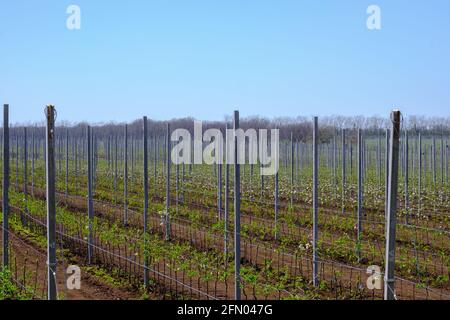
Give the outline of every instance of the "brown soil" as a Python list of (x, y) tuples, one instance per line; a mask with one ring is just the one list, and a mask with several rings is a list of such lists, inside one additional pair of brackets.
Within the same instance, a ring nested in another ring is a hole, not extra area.
[[(36, 246), (25, 236), (21, 235), (20, 237), (15, 233), (10, 230), (10, 245), (12, 249), (10, 253), (11, 259), (10, 264), (13, 276), (19, 284), (19, 287), (24, 285), (23, 271), (26, 270), (25, 284), (27, 288), (31, 288), (38, 300), (46, 297), (46, 285), (47, 281), (46, 264), (46, 252)], [(67, 262), (63, 264), (58, 263), (57, 274), (57, 284), (58, 294), (66, 300), (127, 300), (139, 298), (139, 294), (130, 290), (109, 286), (95, 276), (83, 271), (83, 266), (79, 265), (81, 269), (81, 286), (80, 290), (68, 290), (64, 273), (68, 265)], [(2, 234), (0, 234), (0, 243), (2, 240)]]
[[(255, 249), (254, 244), (243, 241), (242, 246), (242, 255), (246, 261), (258, 265), (263, 265), (265, 259), (270, 259), (278, 262), (278, 268), (282, 265), (290, 267), (291, 274), (302, 274), (309, 278), (311, 271), (311, 262), (301, 257), (295, 257), (278, 253), (274, 253), (273, 249), (268, 249), (261, 247)], [(344, 291), (348, 288), (354, 286), (360, 281), (365, 282), (364, 272), (356, 269), (348, 269), (337, 264), (332, 265), (319, 263), (320, 267), (319, 276), (328, 279), (336, 278), (334, 285)], [(221, 247), (221, 239), (206, 242), (205, 239), (211, 237), (201, 230), (196, 230), (192, 235), (192, 228), (187, 221), (178, 221), (172, 224), (172, 237), (190, 241), (197, 246), (207, 249), (213, 246), (219, 248)], [(95, 209), (95, 215), (106, 217), (113, 215), (113, 220), (120, 220), (122, 209), (106, 205), (101, 206), (97, 205)], [(59, 197), (59, 201), (63, 202), (75, 209), (82, 211), (86, 210), (86, 201), (81, 197)], [(405, 283), (405, 288), (399, 289), (399, 296), (403, 298), (424, 298), (428, 297), (428, 293), (417, 290), (416, 293), (412, 285), (410, 289)], [(150, 223), (155, 225), (158, 230), (159, 221), (157, 216), (152, 216)], [(137, 216), (133, 215), (135, 217), (137, 225), (141, 225), (141, 221), (142, 215)], [(230, 241), (231, 246), (233, 241)], [(438, 296), (434, 295), (435, 299)]]

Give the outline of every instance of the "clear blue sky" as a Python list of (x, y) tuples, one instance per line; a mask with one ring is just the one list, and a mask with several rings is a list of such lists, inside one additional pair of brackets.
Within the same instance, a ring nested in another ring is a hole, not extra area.
[[(258, 115), (269, 117), (342, 114), (347, 115), (386, 115), (393, 106), (399, 106), (406, 114), (450, 116), (450, 1), (446, 0), (382, 0), (345, 0), (273, 1), (255, 0), (146, 0), (114, 1), (92, 0), (45, 0), (35, 1), (16, 0), (0, 2), (0, 102), (11, 104), (11, 121), (34, 121), (43, 119), (43, 106), (49, 103), (56, 104), (59, 120), (126, 121), (146, 115), (158, 119), (191, 116), (201, 119), (218, 119), (238, 108), (243, 116)], [(380, 5), (382, 12), (382, 31), (369, 31), (366, 27), (366, 9), (371, 4)], [(81, 7), (81, 30), (71, 31), (66, 28), (66, 7), (75, 3)]]

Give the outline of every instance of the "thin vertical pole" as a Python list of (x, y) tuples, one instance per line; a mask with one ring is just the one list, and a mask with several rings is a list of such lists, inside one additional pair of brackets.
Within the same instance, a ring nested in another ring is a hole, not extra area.
[(358, 261), (361, 261), (361, 244), (362, 222), (363, 198), (363, 169), (363, 158), (362, 135), (362, 130), (358, 129), (357, 143), (358, 163), (357, 173), (358, 177), (358, 199), (357, 234), (357, 253)]
[(350, 141), (350, 158), (349, 156), (350, 160), (350, 180), (352, 180), (353, 176), (353, 144), (351, 140)]
[(74, 144), (73, 150), (74, 160), (74, 176), (75, 184), (74, 182), (75, 192), (79, 191), (78, 190), (78, 139), (75, 139)]
[(19, 190), (19, 138), (17, 132), (16, 135), (16, 152), (15, 156), (16, 156), (15, 160), (16, 168), (15, 167), (16, 176), (15, 187), (18, 192)]
[(399, 110), (394, 110), (391, 115), (392, 126), (390, 144), (389, 170), (388, 195), (387, 216), (386, 223), (386, 255), (385, 259), (386, 263), (384, 295), (385, 300), (395, 300), (395, 280), (394, 276), (395, 262), (396, 223), (397, 198), (398, 186), (399, 149), (399, 144), (401, 115)]
[[(95, 180), (96, 166), (95, 157), (96, 149), (95, 140), (95, 136), (93, 128), (91, 128), (91, 152), (92, 170), (92, 188), (96, 187), (95, 186)], [(86, 148), (88, 148), (88, 144), (86, 144)]]
[(294, 147), (293, 136), (293, 132), (291, 132), (290, 150), (291, 160), (290, 158), (291, 165), (290, 172), (291, 178), (290, 176), (291, 188), (291, 208), (293, 208), (293, 204), (294, 200), (293, 201), (294, 193)]
[(342, 129), (342, 177), (342, 214), (346, 213), (345, 212), (345, 198), (346, 194), (345, 190), (346, 186), (346, 143), (345, 139), (346, 131), (345, 129)]
[(170, 212), (169, 214), (170, 208), (170, 186), (171, 158), (170, 145), (171, 147), (170, 136), (170, 123), (167, 123), (166, 132), (166, 199), (165, 226), (165, 240), (168, 241), (170, 240)]
[(128, 127), (129, 126), (125, 125), (124, 130), (124, 225), (127, 226), (128, 222)]
[(185, 179), (186, 171), (185, 167), (186, 165), (184, 161), (182, 164), (181, 185), (181, 198), (184, 203), (185, 200)]
[[(224, 223), (224, 252), (225, 262), (228, 262), (228, 233), (229, 211), (229, 171), (228, 154), (229, 150), (228, 145), (228, 134), (225, 134), (226, 140), (225, 148), (226, 152), (227, 153), (225, 157), (226, 161), (225, 168), (225, 192), (224, 196), (225, 200)], [(228, 129), (228, 125), (226, 125), (225, 129), (226, 133)]]
[(274, 230), (275, 230), (274, 234), (275, 240), (278, 240), (278, 225), (279, 205), (279, 197), (278, 199), (279, 193), (279, 175), (278, 170), (275, 175), (275, 189), (274, 200), (275, 222)]
[(235, 258), (235, 300), (241, 300), (240, 275), (240, 259), (241, 255), (240, 230), (240, 165), (238, 161), (238, 142), (236, 132), (239, 128), (239, 111), (234, 111), (234, 132), (233, 136), (234, 146), (234, 207), (234, 236)]
[(444, 142), (443, 137), (441, 134), (440, 145), (440, 160), (441, 178), (441, 186), (445, 185), (444, 184)]
[(135, 183), (134, 182), (134, 139), (132, 134), (131, 139), (131, 160), (131, 178), (130, 176), (131, 184)]
[(300, 184), (300, 168), (299, 164), (300, 150), (300, 146), (298, 140), (296, 142), (296, 185), (299, 186)]
[(114, 158), (114, 196), (115, 204), (117, 204), (117, 193), (118, 175), (118, 138), (117, 133), (114, 138), (115, 139)]
[(147, 117), (144, 116), (143, 121), (143, 175), (144, 197), (144, 253), (145, 251), (144, 260), (144, 285), (147, 289), (149, 283), (149, 279), (148, 258), (147, 250), (148, 214), (148, 201), (149, 203), (148, 196), (148, 126)]
[[(28, 152), (27, 133), (27, 129), (25, 126), (23, 130), (24, 136), (24, 140), (23, 161), (23, 166), (24, 164), (23, 173), (23, 188), (25, 204), (25, 209), (28, 214), (28, 182), (27, 178), (28, 174), (28, 170), (27, 166), (28, 160)], [(26, 217), (25, 220), (26, 222)]]
[(10, 151), (9, 146), (10, 142), (9, 137), (9, 105), (5, 104), (4, 106), (3, 127), (3, 199), (2, 203), (3, 217), (3, 227), (2, 231), (3, 247), (3, 268), (5, 269), (9, 268), (9, 219), (8, 221), (9, 213), (9, 189), (10, 175), (9, 177), (10, 169)]
[(421, 132), (419, 132), (419, 136), (418, 138), (419, 140), (418, 145), (419, 143), (418, 149), (419, 147), (419, 152), (418, 156), (419, 160), (418, 169), (418, 213), (420, 216), (421, 210), (421, 197), (422, 177), (422, 137)]
[(318, 217), (318, 170), (319, 165), (318, 156), (318, 117), (314, 117), (313, 132), (313, 284), (316, 288), (319, 284), (318, 273)]
[(58, 144), (57, 156), (58, 162), (58, 175), (62, 174), (61, 173), (62, 167), (61, 160), (62, 162), (62, 153), (61, 149), (62, 143), (62, 139), (60, 138), (58, 139), (56, 139), (56, 140)]
[(154, 196), (158, 195), (157, 194), (157, 167), (158, 157), (157, 138), (155, 134), (154, 139), (154, 160)]
[(336, 132), (335, 130), (333, 137), (333, 183), (335, 199), (337, 198), (337, 192), (336, 194), (337, 186), (337, 145)]
[(404, 152), (404, 166), (405, 170), (404, 177), (405, 181), (404, 179), (405, 188), (404, 186), (405, 198), (405, 202), (406, 220), (406, 224), (409, 224), (410, 219), (409, 204), (409, 197), (408, 192), (409, 192), (408, 188), (409, 178), (409, 141), (408, 132), (409, 131), (405, 130)]
[(35, 176), (35, 130), (33, 127), (32, 134), (32, 172), (31, 191), (33, 198), (34, 196)]
[[(265, 186), (264, 175), (260, 174), (261, 186), (261, 200), (263, 199)], [(260, 162), (260, 167), (262, 167), (262, 165)], [(260, 171), (261, 173), (261, 170)]]
[(89, 226), (88, 245), (88, 264), (90, 265), (92, 262), (92, 235), (93, 213), (93, 166), (92, 161), (93, 163), (92, 152), (92, 131), (90, 125), (87, 128), (87, 152), (88, 174), (88, 222)]
[(436, 180), (437, 182), (436, 173), (436, 139), (434, 134), (433, 133), (432, 142), (432, 157), (431, 159), (432, 163), (433, 181), (433, 191), (437, 190), (436, 189)]
[[(176, 211), (178, 214), (179, 205), (180, 196), (179, 198), (180, 179), (180, 165), (178, 164), (179, 160), (179, 153), (177, 153), (175, 159), (177, 164), (176, 165), (175, 189)], [(179, 137), (177, 132), (176, 136), (177, 142), (179, 141)], [(220, 210), (219, 212), (219, 220), (220, 218)]]
[(448, 141), (446, 138), (445, 149), (445, 176), (446, 184), (448, 185), (449, 176), (448, 171), (449, 163), (448, 159), (449, 151), (449, 146)]
[(389, 146), (390, 142), (389, 135), (389, 129), (386, 129), (385, 138), (385, 212), (387, 212), (388, 208), (388, 195), (389, 189), (388, 190), (389, 171), (389, 163), (390, 155)]
[(67, 197), (69, 193), (68, 188), (69, 190), (69, 129), (66, 129), (66, 150), (65, 158), (66, 161), (65, 166), (66, 164), (65, 171), (65, 191)]
[(377, 170), (378, 182), (381, 186), (381, 138), (380, 131), (378, 131), (377, 134), (378, 135), (377, 140)]
[(48, 278), (47, 282), (48, 286), (48, 300), (57, 300), (56, 281), (56, 269), (57, 265), (56, 260), (56, 217), (55, 194), (55, 177), (56, 173), (55, 166), (55, 107), (50, 105), (46, 107), (46, 163), (46, 184), (47, 206), (47, 262), (48, 268), (47, 272)]
[[(218, 219), (221, 220), (222, 218), (222, 205), (223, 207), (222, 200), (222, 188), (223, 190), (222, 181), (222, 163), (223, 159), (219, 159), (218, 168)], [(222, 150), (220, 153), (220, 154), (222, 158)], [(221, 148), (223, 147), (221, 146), (220, 146)]]
[(413, 134), (414, 137), (411, 146), (412, 149), (411, 154), (411, 162), (412, 172), (411, 170), (412, 178), (412, 185), (413, 185), (412, 189), (417, 190), (417, 186), (414, 182), (418, 180), (418, 160), (419, 162), (418, 155), (418, 133), (417, 129), (414, 129)]

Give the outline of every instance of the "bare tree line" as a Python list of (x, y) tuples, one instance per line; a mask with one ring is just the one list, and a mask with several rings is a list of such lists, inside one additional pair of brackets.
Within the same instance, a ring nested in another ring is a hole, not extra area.
[[(390, 127), (390, 119), (377, 116), (366, 117), (362, 116), (347, 116), (333, 115), (319, 118), (320, 141), (328, 141), (341, 129), (347, 129), (351, 138), (359, 127), (364, 130), (366, 136), (376, 135)], [(245, 130), (250, 128), (259, 129), (279, 129), (281, 140), (290, 139), (292, 133), (295, 141), (309, 141), (312, 136), (312, 122), (310, 117), (283, 117), (271, 119), (257, 116), (241, 118), (240, 127)], [(450, 135), (450, 117), (440, 117), (408, 116), (403, 119), (402, 129), (425, 134), (442, 135), (446, 136)], [(90, 124), (93, 128), (95, 135), (99, 138), (123, 135), (125, 123), (104, 123)], [(73, 123), (66, 121), (61, 121), (57, 128), (57, 135), (62, 135), (69, 128), (71, 137), (83, 138), (86, 133), (87, 122)], [(13, 136), (21, 136), (25, 126), (38, 137), (43, 137), (44, 131), (43, 123), (14, 124), (11, 131)], [(167, 121), (161, 121), (149, 119), (149, 135), (155, 137), (161, 137), (165, 135)], [(194, 118), (181, 118), (169, 120), (172, 129), (181, 128), (188, 129), (193, 135)], [(231, 116), (225, 116), (222, 121), (203, 121), (203, 131), (213, 128), (225, 130), (227, 122), (231, 128)], [(142, 137), (142, 118), (127, 124), (129, 137)]]

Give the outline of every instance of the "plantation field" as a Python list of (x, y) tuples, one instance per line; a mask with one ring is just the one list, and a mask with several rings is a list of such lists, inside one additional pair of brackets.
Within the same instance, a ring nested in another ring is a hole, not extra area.
[[(57, 290), (60, 299), (235, 299), (234, 214), (234, 165), (171, 165), (167, 189), (167, 148), (163, 131), (148, 136), (148, 182), (149, 190), (148, 219), (144, 222), (144, 177), (142, 132), (138, 126), (128, 133), (126, 149), (123, 128), (117, 125), (112, 131), (93, 127), (93, 219), (89, 233), (88, 196), (87, 138), (80, 130), (58, 127), (56, 131), (56, 190)], [(313, 284), (313, 171), (312, 142), (308, 136), (282, 140), (280, 146), (281, 157), (278, 177), (260, 175), (259, 164), (240, 165), (240, 278), (242, 299), (383, 299), (383, 289), (368, 288), (369, 266), (380, 266), (382, 283), (386, 252), (385, 218), (386, 178), (386, 147), (383, 133), (364, 132), (362, 168), (362, 215), (358, 229), (358, 160), (355, 130), (347, 130), (344, 145), (339, 131), (319, 143), (318, 194), (318, 285)], [(395, 294), (397, 299), (450, 299), (449, 267), (450, 239), (450, 186), (448, 176), (448, 137), (436, 135), (419, 136), (411, 132), (407, 146), (403, 134), (401, 139), (397, 219), (395, 245)], [(10, 272), (0, 276), (2, 283), (8, 283), (8, 297), (15, 299), (47, 299), (46, 256), (47, 209), (43, 128), (29, 128), (26, 136), (22, 128), (12, 128), (9, 202)], [(81, 290), (69, 290), (66, 285), (67, 274), (64, 268), (74, 264), (81, 268)]]

